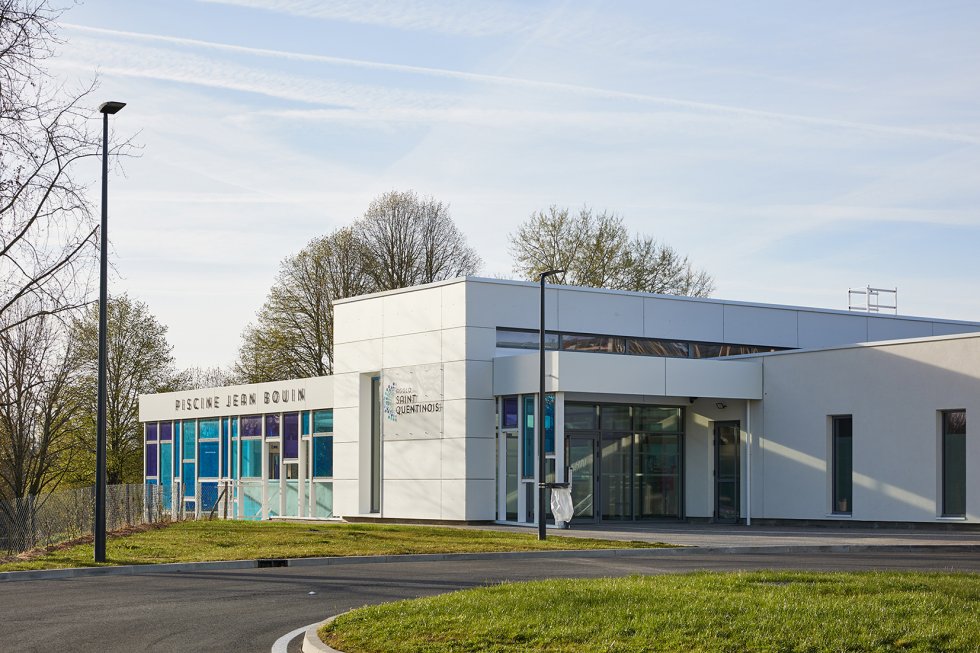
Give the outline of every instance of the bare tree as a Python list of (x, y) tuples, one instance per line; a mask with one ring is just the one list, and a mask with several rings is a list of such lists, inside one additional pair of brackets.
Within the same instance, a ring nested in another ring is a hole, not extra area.
[[(10, 313), (15, 306), (30, 306), (34, 312), (17, 311), (18, 320), (3, 319), (1, 329), (9, 329), (38, 315), (58, 313), (84, 304), (94, 256), (97, 227), (86, 194), (86, 185), (77, 179), (78, 162), (101, 154), (98, 128), (93, 130), (93, 84), (77, 93), (55, 85), (44, 67), (58, 42), (55, 24), (61, 13), (44, 0), (0, 0), (0, 316)], [(110, 156), (121, 151), (118, 146), (110, 152)]]
[(246, 328), (236, 368), (237, 375), (245, 382), (261, 382), (292, 378), (329, 375), (333, 372), (333, 300), (371, 292), (375, 288), (364, 268), (365, 256), (360, 242), (351, 228), (343, 228), (323, 237), (314, 238), (296, 255), (285, 260), (255, 323)]
[(638, 235), (631, 239), (622, 217), (606, 212), (597, 213), (585, 206), (576, 215), (563, 207), (551, 206), (548, 210), (535, 212), (509, 237), (515, 272), (527, 279), (536, 280), (542, 271), (553, 269), (567, 270), (560, 280), (565, 284), (676, 295), (707, 296), (713, 291), (713, 280), (707, 272), (696, 269), (686, 256), (682, 256), (667, 244), (659, 243), (651, 237)]
[(480, 258), (474, 249), (467, 245), (465, 238), (452, 221), (448, 205), (431, 198), (421, 198), (413, 191), (390, 191), (373, 200), (362, 218), (355, 223), (354, 230), (364, 249), (367, 259), (366, 270), (378, 291), (407, 287), (475, 273), (481, 266)]
[(178, 390), (190, 390), (217, 387), (233, 384), (237, 381), (234, 372), (218, 366), (212, 366), (206, 367), (194, 366), (180, 371), (176, 383)]

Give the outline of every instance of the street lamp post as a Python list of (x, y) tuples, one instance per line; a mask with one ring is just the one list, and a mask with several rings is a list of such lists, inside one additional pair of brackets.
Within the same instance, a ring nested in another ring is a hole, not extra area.
[(538, 540), (545, 540), (547, 536), (546, 531), (546, 492), (547, 488), (546, 477), (545, 434), (546, 427), (545, 422), (545, 282), (547, 277), (562, 273), (565, 270), (554, 269), (540, 273), (540, 317), (539, 340), (539, 387), (537, 419), (538, 429), (537, 451), (538, 455)]
[(108, 115), (116, 113), (124, 107), (126, 103), (110, 101), (100, 105), (99, 110), (103, 115), (102, 184), (102, 206), (100, 236), (100, 285), (98, 375), (96, 464), (96, 497), (94, 530), (95, 562), (106, 562), (106, 416), (107, 382), (106, 376), (107, 356), (107, 229), (108, 213), (107, 209), (108, 159)]

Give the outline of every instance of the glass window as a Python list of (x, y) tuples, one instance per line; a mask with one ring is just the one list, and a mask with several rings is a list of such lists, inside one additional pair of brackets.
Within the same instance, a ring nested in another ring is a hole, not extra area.
[(241, 478), (260, 478), (262, 474), (262, 440), (250, 439), (241, 441), (241, 453), (242, 461)]
[(333, 410), (323, 410), (313, 412), (313, 433), (332, 433), (334, 424), (333, 417)]
[(157, 440), (157, 434), (158, 432), (157, 425), (154, 421), (154, 423), (147, 423), (145, 426), (146, 435), (146, 439), (149, 443)]
[(591, 430), (597, 429), (597, 413), (595, 404), (570, 403), (566, 402), (565, 407), (565, 429)]
[(174, 476), (177, 477), (180, 475), (180, 463), (182, 455), (181, 442), (181, 422), (174, 422), (174, 449), (173, 447)]
[(313, 438), (313, 477), (333, 477), (333, 457), (332, 452), (333, 436), (317, 436)]
[(159, 426), (159, 437), (161, 441), (171, 441), (172, 437), (173, 425), (171, 422), (161, 422)]
[(689, 346), (687, 342), (631, 338), (627, 340), (627, 353), (634, 355), (639, 355), (665, 357), (683, 357), (685, 358), (689, 356)]
[(505, 443), (505, 490), (506, 494), (505, 501), (505, 519), (509, 521), (516, 521), (518, 516), (518, 497), (519, 489), (518, 464), (518, 438), (516, 433), (507, 433)]
[(229, 475), (228, 464), (230, 445), (230, 437), (229, 418), (225, 417), (221, 421), (222, 447), (221, 452), (221, 476), (226, 477)]
[(207, 420), (198, 420), (198, 439), (219, 439), (219, 419), (209, 419)]
[(630, 406), (612, 405), (605, 404), (600, 406), (600, 422), (602, 430), (619, 431), (628, 431), (632, 430)]
[(194, 420), (185, 420), (182, 424), (183, 446), (183, 458), (186, 460), (193, 460), (195, 457), (196, 441), (195, 432), (195, 424)]
[(157, 443), (146, 443), (145, 468), (145, 475), (148, 477), (156, 477), (158, 473), (157, 461), (158, 447)]
[(617, 353), (625, 353), (625, 339), (620, 337), (600, 335), (591, 335), (563, 334), (561, 337), (561, 348), (564, 350), (590, 352)]
[(301, 432), (302, 436), (310, 435), (310, 411), (304, 411), (300, 414)]
[(519, 423), (518, 408), (518, 400), (517, 396), (506, 396), (501, 399), (502, 413), (502, 420), (501, 424), (503, 429), (516, 429)]
[[(535, 349), (539, 349), (539, 331), (535, 330), (527, 330), (505, 329), (498, 328), (496, 332), (496, 346), (502, 348)], [(554, 332), (546, 331), (545, 336), (545, 348), (552, 350), (558, 349), (559, 336)]]
[(942, 473), (943, 484), (942, 511), (943, 516), (966, 516), (966, 411), (960, 410), (943, 412)]
[(636, 406), (634, 410), (637, 431), (657, 433), (678, 433), (682, 431), (682, 413), (681, 408), (657, 406)]
[(194, 463), (183, 463), (182, 470), (181, 481), (184, 488), (184, 497), (194, 497), (196, 488), (195, 467)]
[(555, 453), (555, 426), (554, 422), (555, 400), (554, 394), (545, 394), (545, 415), (544, 419), (545, 437), (545, 453), (550, 454)]
[(207, 478), (214, 478), (218, 477), (219, 471), (219, 460), (218, 456), (219, 450), (218, 442), (215, 440), (202, 440), (199, 444), (198, 466), (199, 476)]
[(523, 452), (523, 477), (528, 478), (533, 478), (535, 474), (535, 452), (534, 431), (535, 395), (524, 395), (524, 402)]
[(276, 413), (277, 414), (269, 414), (265, 415), (265, 434), (266, 438), (270, 438), (279, 437), (280, 433), (279, 424), (280, 426), (280, 415)]
[(691, 356), (694, 358), (713, 358), (722, 356), (723, 347), (727, 347), (725, 345), (710, 343), (691, 343)]
[(294, 459), (298, 458), (299, 427), (299, 413), (287, 413), (283, 415), (283, 457), (287, 459)]
[(262, 434), (262, 420), (260, 415), (241, 416), (241, 431), (242, 437), (260, 437)]
[(842, 514), (851, 514), (853, 498), (852, 489), (853, 480), (852, 439), (852, 416), (839, 416), (833, 417), (832, 428), (833, 441), (832, 452), (833, 501), (832, 512)]

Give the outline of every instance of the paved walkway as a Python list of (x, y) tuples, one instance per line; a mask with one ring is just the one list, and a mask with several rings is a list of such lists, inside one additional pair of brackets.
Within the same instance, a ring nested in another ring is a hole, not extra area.
[[(980, 531), (950, 530), (936, 529), (836, 527), (764, 526), (635, 522), (627, 524), (605, 523), (599, 525), (575, 526), (566, 530), (548, 529), (549, 535), (658, 542), (684, 546), (713, 547), (831, 546), (875, 545), (902, 546), (927, 545), (980, 545)], [(478, 527), (507, 531), (528, 532), (528, 527), (493, 525)]]

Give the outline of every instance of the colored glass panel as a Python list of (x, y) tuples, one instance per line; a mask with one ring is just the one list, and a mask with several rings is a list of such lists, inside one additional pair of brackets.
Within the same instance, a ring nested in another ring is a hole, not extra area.
[(163, 495), (163, 508), (169, 510), (171, 507), (171, 493), (173, 473), (172, 448), (172, 444), (168, 442), (161, 442), (160, 447), (160, 479)]
[(333, 433), (333, 410), (325, 410), (323, 411), (315, 411), (313, 414), (313, 433)]
[(196, 488), (195, 465), (194, 463), (184, 463), (182, 466), (182, 471), (181, 480), (183, 484), (185, 497), (194, 497)]
[(238, 463), (237, 456), (237, 450), (238, 440), (232, 440), (230, 448), (231, 466), (231, 478), (236, 479), (238, 478), (237, 471)]
[(534, 409), (535, 397), (527, 394), (524, 398), (524, 417), (523, 440), (523, 466), (522, 475), (526, 478), (530, 478), (534, 476), (535, 449), (534, 434)]
[(301, 414), (301, 432), (304, 436), (310, 434), (310, 411), (303, 411)]
[(321, 518), (328, 518), (333, 517), (332, 508), (332, 483), (322, 483), (318, 482), (313, 484), (314, 489), (315, 509), (315, 516)]
[(551, 454), (555, 453), (555, 431), (554, 424), (555, 398), (554, 394), (545, 394), (545, 414), (544, 418), (545, 438), (545, 449), (546, 453)]
[(173, 423), (168, 421), (166, 422), (161, 422), (159, 425), (159, 439), (162, 441), (172, 441)]
[(333, 477), (333, 436), (315, 436), (313, 439), (313, 477)]
[(280, 436), (280, 414), (267, 414), (265, 417), (265, 435), (268, 439)]
[(298, 457), (299, 427), (299, 413), (285, 413), (282, 418), (283, 448), (283, 457), (287, 459), (294, 459)]
[(248, 416), (243, 416), (240, 418), (241, 424), (241, 433), (242, 437), (260, 437), (262, 434), (262, 419), (260, 415), (252, 415)]
[(193, 460), (195, 456), (196, 437), (195, 422), (192, 420), (185, 420), (182, 424), (183, 450), (183, 456), (184, 460)]
[(198, 438), (202, 440), (209, 439), (218, 439), (220, 434), (219, 429), (219, 419), (210, 419), (208, 420), (198, 420)]
[(157, 423), (148, 423), (145, 425), (146, 435), (146, 439), (149, 443), (157, 440), (157, 436), (158, 430)]
[(198, 460), (198, 469), (200, 477), (205, 478), (216, 478), (219, 474), (219, 442), (212, 440), (202, 440), (199, 445)]
[(146, 443), (145, 468), (145, 473), (147, 477), (156, 477), (158, 473), (158, 447), (157, 443)]
[(201, 500), (201, 507), (202, 511), (211, 511), (216, 505), (219, 497), (218, 486), (217, 482), (203, 482), (200, 484)]
[(502, 428), (507, 429), (517, 429), (519, 422), (518, 398), (515, 396), (502, 397), (501, 405), (502, 409)]
[(262, 444), (261, 440), (242, 440), (241, 443), (241, 478), (260, 478), (262, 474)]
[(223, 478), (229, 476), (229, 471), (228, 462), (230, 446), (230, 437), (229, 418), (223, 418), (221, 422), (222, 446), (221, 451), (221, 469), (220, 473)]

